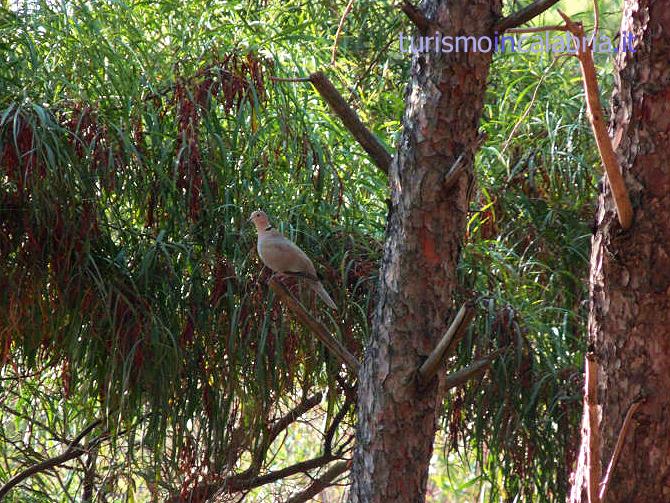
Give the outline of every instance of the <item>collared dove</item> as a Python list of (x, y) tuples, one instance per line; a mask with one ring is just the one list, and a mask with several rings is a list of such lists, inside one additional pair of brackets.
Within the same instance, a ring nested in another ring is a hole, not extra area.
[(330, 308), (337, 310), (336, 305), (319, 280), (312, 262), (306, 254), (295, 244), (272, 227), (267, 216), (263, 211), (259, 210), (253, 212), (248, 220), (254, 223), (258, 234), (257, 251), (263, 263), (273, 271), (280, 274), (291, 274), (307, 278), (309, 285)]

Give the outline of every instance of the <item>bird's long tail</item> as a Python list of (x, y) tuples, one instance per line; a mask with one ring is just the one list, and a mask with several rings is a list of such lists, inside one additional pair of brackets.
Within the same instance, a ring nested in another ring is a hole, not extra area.
[(317, 281), (314, 282), (310, 282), (311, 287), (324, 302), (332, 309), (337, 310), (337, 306), (332, 299), (323, 286), (321, 282)]

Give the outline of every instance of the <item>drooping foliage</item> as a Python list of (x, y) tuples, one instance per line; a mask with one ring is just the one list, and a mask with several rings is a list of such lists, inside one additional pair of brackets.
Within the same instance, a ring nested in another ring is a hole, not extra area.
[[(254, 464), (254, 454), (267, 439), (268, 424), (305, 397), (325, 392), (326, 425), (331, 423), (352, 381), (309, 333), (293, 321), (272, 294), (254, 251), (255, 237), (245, 218), (259, 206), (312, 256), (339, 308), (337, 316), (320, 309), (321, 320), (360, 358), (375, 303), (374, 289), (386, 211), (386, 181), (308, 84), (277, 82), (271, 78), (302, 76), (328, 65), (343, 5), (332, 2), (125, 2), (39, 2), (7, 5), (0, 21), (0, 396), (4, 404), (0, 448), (7, 457), (0, 464), (0, 482), (63, 445), (53, 439), (71, 438), (96, 417), (118, 438), (101, 448), (97, 478), (107, 494), (174, 495)], [(465, 449), (493, 498), (502, 492), (539, 501), (562, 499), (577, 429), (584, 288), (597, 161), (586, 124), (580, 84), (573, 64), (517, 56), (496, 57), (483, 127), (490, 137), (477, 159), (477, 181), (462, 266), (463, 297), (476, 296), (479, 314), (454, 365), (459, 366), (494, 348), (509, 348), (486, 377), (452, 393), (445, 406), (444, 422), (449, 444)], [(398, 53), (397, 34), (412, 29), (391, 2), (360, 2), (346, 18), (331, 78), (381, 140), (393, 149), (400, 124), (410, 55)], [(48, 502), (54, 493), (77, 495), (85, 475), (71, 470), (66, 482), (43, 476), (13, 494), (17, 502), (27, 495)], [(28, 424), (40, 433), (11, 444)]]

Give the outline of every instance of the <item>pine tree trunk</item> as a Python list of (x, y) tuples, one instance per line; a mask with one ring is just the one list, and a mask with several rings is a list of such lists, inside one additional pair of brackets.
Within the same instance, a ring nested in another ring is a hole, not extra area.
[[(594, 461), (588, 459), (589, 442), (600, 441), (593, 449), (602, 462), (602, 472), (606, 470), (628, 409), (635, 400), (646, 395), (646, 399), (634, 416), (609, 486), (607, 503), (635, 503), (670, 501), (670, 311), (670, 13), (668, 3), (648, 0), (626, 0), (621, 31), (623, 37), (633, 33), (635, 53), (618, 54), (616, 64), (612, 119), (614, 144), (620, 157), (635, 210), (633, 227), (627, 232), (621, 232), (608, 188), (600, 197), (597, 212), (597, 230), (593, 240), (590, 277), (591, 305), (589, 324), (589, 345), (599, 366), (597, 401), (600, 412), (595, 436), (585, 429), (570, 502), (588, 502), (587, 480)], [(593, 480), (591, 484), (599, 485), (600, 480)], [(601, 479), (595, 472), (592, 478)]]
[[(464, 235), (472, 161), (472, 149), (477, 136), (492, 53), (470, 52), (446, 54), (436, 53), (431, 45), (432, 52), (413, 56), (410, 84), (407, 88), (403, 134), (389, 174), (391, 205), (379, 285), (380, 295), (373, 325), (373, 333), (359, 381), (357, 443), (352, 470), (351, 502), (415, 502), (424, 501), (437, 417), (444, 398), (437, 379), (424, 389), (417, 386), (415, 372), (435, 346), (455, 311), (453, 299), (457, 284), (456, 268)], [(501, 9), (500, 0), (467, 0), (447, 1), (426, 0), (421, 8), (437, 27), (428, 34), (434, 36), (437, 29), (444, 35), (489, 35)], [(469, 170), (451, 187), (444, 186), (445, 175), (462, 152)]]

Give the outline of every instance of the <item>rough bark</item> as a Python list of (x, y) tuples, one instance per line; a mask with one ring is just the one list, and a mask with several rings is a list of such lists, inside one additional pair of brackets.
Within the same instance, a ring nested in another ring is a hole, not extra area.
[[(350, 502), (415, 502), (424, 500), (437, 416), (443, 400), (442, 376), (423, 389), (417, 384), (416, 371), (438, 342), (455, 312), (453, 298), (457, 284), (456, 267), (463, 239), (471, 175), (472, 156), (470, 151), (476, 143), (491, 54), (476, 52), (441, 54), (431, 52), (413, 56), (411, 79), (407, 89), (403, 134), (390, 170), (391, 206), (380, 278), (380, 295), (373, 323), (373, 332), (359, 379), (357, 442), (351, 474), (352, 484), (349, 497)], [(423, 13), (443, 35), (480, 35), (490, 33), (500, 14), (500, 0), (468, 0), (446, 1), (428, 0), (422, 4)], [(444, 188), (444, 176), (462, 152), (467, 152), (468, 169), (453, 186)]]
[[(668, 399), (670, 386), (670, 225), (670, 166), (668, 162), (670, 143), (670, 12), (666, 2), (647, 0), (626, 0), (621, 32), (635, 34), (635, 51), (619, 54), (616, 61), (612, 116), (614, 145), (620, 158), (635, 210), (633, 227), (623, 233), (618, 223), (609, 187), (605, 187), (598, 204), (596, 233), (593, 239), (590, 276), (591, 306), (589, 321), (589, 343), (599, 364), (598, 381), (598, 400), (600, 419), (596, 427), (602, 466), (606, 466), (612, 456), (623, 421), (631, 404), (643, 394), (647, 398), (633, 417), (622, 447), (621, 457), (613, 471), (606, 503), (670, 501), (670, 403)], [(589, 436), (585, 427), (570, 502), (589, 502), (587, 491)]]

